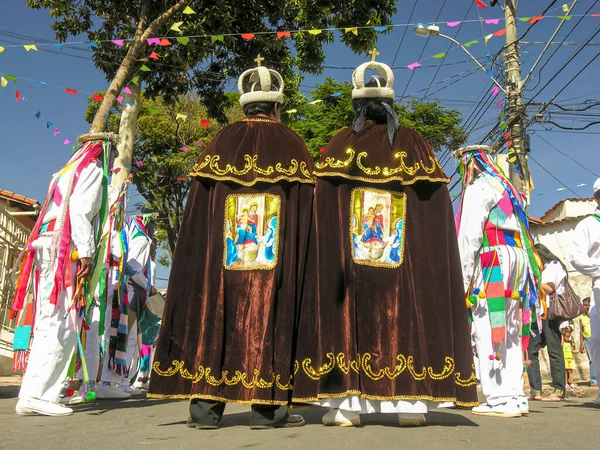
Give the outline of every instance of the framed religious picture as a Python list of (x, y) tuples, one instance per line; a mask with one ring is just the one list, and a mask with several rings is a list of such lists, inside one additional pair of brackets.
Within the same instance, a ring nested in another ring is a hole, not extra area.
[(232, 194), (227, 196), (225, 203), (224, 241), (224, 253), (223, 262), (226, 270), (270, 270), (277, 266), (279, 242), (281, 199), (279, 195), (265, 194)]
[(397, 268), (402, 264), (404, 253), (405, 220), (406, 216), (406, 195), (402, 193), (368, 188), (355, 188), (351, 194), (350, 217), (350, 234), (353, 261), (358, 264), (386, 268)]

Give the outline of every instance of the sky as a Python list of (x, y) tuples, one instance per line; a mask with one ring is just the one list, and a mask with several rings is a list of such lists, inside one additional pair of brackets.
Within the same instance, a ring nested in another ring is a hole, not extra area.
[[(32, 38), (54, 40), (48, 11), (27, 9), (23, 0), (0, 0), (0, 45), (6, 49), (0, 55), (0, 74), (16, 75), (17, 81), (0, 90), (0, 187), (42, 201), (51, 174), (61, 168), (72, 153), (72, 144), (63, 145), (66, 138), (72, 142), (89, 128), (83, 118), (89, 94), (106, 88), (109, 84), (101, 72), (95, 68), (84, 46), (77, 46), (80, 50), (62, 50), (52, 47), (39, 47), (40, 51), (25, 51), (22, 45), (35, 43)], [(381, 36), (377, 45), (381, 54), (377, 59), (394, 67), (396, 95), (427, 100), (437, 100), (445, 107), (460, 110), (467, 118), (483, 94), (487, 100), (492, 95), (490, 79), (457, 47), (441, 37), (422, 38), (416, 35), (411, 25), (394, 27), (390, 33)], [(584, 131), (570, 132), (536, 124), (530, 128), (531, 140), (530, 168), (535, 185), (529, 213), (537, 217), (563, 198), (590, 196), (592, 184), (600, 175), (598, 143), (599, 126), (593, 126)], [(493, 37), (485, 45), (483, 37), (505, 27), (502, 19), (497, 25), (482, 23), (486, 19), (504, 18), (500, 7), (476, 8), (474, 0), (405, 0), (397, 2), (398, 9), (392, 24), (437, 23), (441, 31), (463, 43), (479, 40), (468, 49), (486, 65), (488, 55), (493, 55), (504, 46), (504, 37)], [(326, 46), (326, 67), (321, 75), (306, 75), (301, 90), (308, 94), (311, 87), (328, 77), (341, 81), (350, 80), (353, 68), (368, 60), (367, 55), (355, 55), (341, 43), (338, 33), (335, 43)], [(527, 74), (558, 24), (563, 2), (559, 1), (526, 36), (521, 46), (522, 72)], [(600, 14), (600, 3), (593, 0), (580, 0), (555, 40), (559, 42), (572, 30), (566, 42), (583, 43), (600, 25), (600, 18), (590, 14)], [(600, 99), (598, 84), (599, 57), (554, 100), (570, 104), (588, 99)], [(558, 50), (541, 72), (536, 71), (526, 87), (525, 98), (529, 98), (550, 80), (580, 46), (574, 45), (562, 46), (552, 45), (546, 57)], [(589, 45), (580, 52), (534, 100), (538, 102), (548, 101), (581, 69), (598, 53), (598, 46)], [(475, 143), (487, 134), (496, 121), (499, 113), (495, 100), (481, 117), (469, 138), (468, 143)], [(518, 1), (518, 17), (530, 17), (540, 15), (550, 0)], [(582, 124), (555, 116), (554, 120), (567, 127), (578, 127)], [(518, 31), (520, 37), (531, 24), (518, 21)], [(455, 171), (455, 163), (451, 159), (445, 166), (448, 175)], [(411, 71), (406, 66), (416, 62), (426, 66)], [(30, 36), (24, 39), (7, 36), (7, 32)], [(448, 52), (444, 60), (431, 57), (441, 52)], [(589, 13), (577, 26), (580, 16), (596, 3)], [(66, 94), (65, 88), (76, 89), (78, 95)], [(20, 101), (15, 101), (15, 88), (22, 94)], [(463, 21), (461, 25), (450, 27), (447, 22)], [(85, 36), (69, 40), (86, 41)], [(600, 35), (591, 42), (600, 43)]]

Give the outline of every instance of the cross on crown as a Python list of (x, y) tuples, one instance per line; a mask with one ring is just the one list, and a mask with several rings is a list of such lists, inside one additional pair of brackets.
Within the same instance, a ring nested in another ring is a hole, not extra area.
[(262, 61), (264, 61), (264, 58), (259, 54), (255, 60), (254, 60), (257, 64), (258, 68), (259, 66), (260, 68)]
[(377, 56), (381, 55), (379, 54), (381, 53), (377, 51), (377, 48), (372, 48), (374, 49), (368, 52), (371, 56), (371, 61), (375, 61)]

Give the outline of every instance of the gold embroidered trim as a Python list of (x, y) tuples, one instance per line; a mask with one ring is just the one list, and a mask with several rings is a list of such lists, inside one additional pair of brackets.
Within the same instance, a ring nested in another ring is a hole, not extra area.
[(277, 124), (278, 122), (274, 119), (265, 118), (259, 117), (248, 117), (244, 119), (241, 120), (244, 122), (256, 122), (273, 123)]
[(231, 181), (236, 183), (247, 187), (251, 187), (260, 182), (274, 184), (282, 180), (285, 180), (289, 182), (298, 182), (304, 184), (315, 184), (315, 180), (311, 179), (296, 177), (290, 177), (283, 175), (276, 178), (268, 178), (258, 177), (248, 182), (239, 179), (239, 178), (223, 176), (219, 176), (201, 172), (191, 172), (189, 176), (200, 178), (205, 178), (212, 179), (218, 181)]
[(292, 378), (299, 370), (299, 364), (295, 361), (294, 371), (290, 376), (288, 380), (284, 385), (281, 380), (281, 375), (272, 374), (271, 380), (266, 380), (260, 376), (259, 370), (254, 369), (251, 380), (248, 380), (248, 374), (239, 370), (235, 370), (235, 375), (228, 379), (229, 370), (222, 370), (219, 380), (211, 374), (211, 368), (206, 368), (200, 365), (193, 374), (184, 367), (185, 363), (184, 361), (173, 360), (170, 367), (165, 370), (160, 369), (160, 361), (155, 362), (152, 366), (154, 373), (162, 377), (171, 377), (177, 375), (196, 384), (203, 380), (211, 386), (218, 387), (224, 384), (228, 386), (234, 386), (241, 383), (246, 389), (270, 389), (276, 386), (279, 390), (286, 391), (293, 389)]
[(455, 372), (455, 360), (451, 357), (445, 357), (443, 370), (437, 374), (432, 367), (424, 367), (419, 371), (415, 369), (413, 356), (406, 356), (402, 354), (398, 354), (396, 358), (398, 364), (378, 369), (374, 369), (371, 364), (372, 357), (371, 353), (359, 354), (356, 359), (346, 362), (346, 356), (343, 352), (336, 355), (332, 352), (326, 353), (327, 362), (316, 369), (312, 366), (312, 360), (309, 358), (304, 359), (300, 365), (307, 376), (316, 381), (333, 370), (337, 366), (342, 373), (347, 375), (351, 370), (358, 374), (363, 373), (369, 378), (376, 381), (386, 378), (393, 380), (406, 371), (417, 381), (423, 381), (428, 377), (433, 380), (440, 381), (448, 378), (454, 375), (455, 383), (462, 387), (469, 387), (475, 385), (477, 381), (474, 371), (474, 366), (471, 367), (473, 371), (468, 379), (463, 379), (460, 372)]
[[(227, 270), (237, 271), (270, 270), (274, 269), (277, 265), (280, 247), (281, 211), (281, 198), (279, 195), (271, 194), (229, 194), (225, 200), (225, 222), (223, 225), (223, 267)], [(271, 197), (277, 204), (277, 227), (274, 246), (276, 250), (273, 261), (268, 264), (253, 264), (238, 266), (227, 266), (227, 230), (226, 223), (229, 218), (227, 212), (229, 199), (246, 198), (259, 198), (264, 196), (266, 204), (266, 197)]]
[(276, 405), (283, 406), (288, 405), (288, 401), (265, 400), (259, 399), (245, 400), (229, 399), (222, 397), (200, 394), (191, 394), (187, 395), (177, 394), (170, 395), (164, 394), (147, 393), (147, 398), (160, 399), (177, 399), (186, 400), (199, 399), (217, 401), (225, 403), (252, 405), (256, 404), (269, 405)]
[(402, 265), (404, 257), (404, 249), (406, 230), (407, 201), (407, 197), (405, 193), (393, 191), (389, 191), (372, 188), (354, 188), (351, 192), (351, 196), (350, 203), (351, 207), (349, 219), (350, 219), (350, 234), (351, 240), (353, 235), (353, 226), (352, 226), (354, 202), (356, 193), (365, 191), (383, 194), (392, 194), (392, 203), (395, 195), (403, 198), (404, 205), (402, 219), (403, 223), (402, 230), (400, 260), (398, 263), (386, 263), (374, 261), (368, 261), (356, 259), (355, 255), (354, 244), (355, 243), (351, 242), (351, 252), (353, 261), (357, 264), (374, 267), (389, 268), (397, 268)]
[[(200, 176), (205, 175), (201, 171), (207, 167), (216, 175), (223, 176), (230, 174), (241, 176), (248, 174), (252, 170), (257, 173), (264, 176), (269, 176), (276, 172), (291, 177), (297, 173), (300, 166), (299, 162), (295, 159), (291, 159), (289, 168), (285, 168), (282, 163), (278, 163), (274, 166), (260, 167), (258, 164), (258, 155), (251, 156), (247, 154), (243, 156), (245, 163), (242, 169), (227, 163), (223, 169), (218, 164), (221, 158), (219, 155), (206, 155), (203, 161), (195, 164), (189, 176)], [(301, 168), (301, 173), (311, 180), (312, 178), (307, 168), (306, 162), (302, 162), (304, 165), (303, 171)]]
[(316, 397), (299, 398), (295, 397), (292, 398), (292, 402), (297, 403), (318, 403), (327, 398), (340, 398), (347, 397), (351, 395), (357, 395), (360, 399), (364, 399), (382, 401), (401, 401), (399, 400), (413, 401), (426, 400), (438, 403), (452, 402), (461, 407), (471, 407), (478, 406), (480, 402), (463, 402), (458, 400), (457, 397), (436, 397), (424, 395), (410, 395), (388, 396), (380, 396), (365, 394), (355, 390), (350, 390), (342, 393), (323, 393)]
[[(372, 168), (364, 165), (364, 159), (368, 158), (368, 152), (362, 151), (356, 157), (356, 165), (365, 175), (376, 176), (382, 174), (386, 180), (378, 182), (386, 182), (392, 180), (405, 181), (402, 176), (392, 177), (397, 174), (402, 173), (412, 177), (421, 170), (430, 175), (434, 173), (437, 167), (444, 172), (437, 158), (433, 156), (428, 156), (431, 163), (431, 167), (427, 167), (423, 161), (417, 162), (412, 166), (407, 166), (405, 160), (408, 156), (408, 152), (400, 151), (394, 154), (394, 158), (399, 159), (397, 167), (382, 167), (376, 166)], [(318, 162), (314, 164), (316, 169), (314, 173), (317, 176), (326, 174), (317, 171), (328, 167), (334, 169), (340, 169), (350, 167), (356, 153), (352, 148), (347, 148), (346, 153), (350, 157), (345, 160), (339, 160), (332, 157), (326, 157), (324, 162)], [(355, 177), (347, 174), (347, 178), (361, 180), (361, 177)], [(378, 181), (369, 178), (365, 181)], [(339, 176), (344, 176), (343, 174), (335, 173)], [(429, 180), (434, 181), (440, 181), (437, 179)], [(430, 179), (423, 175), (424, 179)]]

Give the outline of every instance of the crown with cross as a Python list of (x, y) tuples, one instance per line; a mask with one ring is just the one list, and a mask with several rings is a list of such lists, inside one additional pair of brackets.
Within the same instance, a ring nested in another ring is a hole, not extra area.
[(250, 103), (259, 102), (266, 102), (283, 103), (283, 94), (284, 84), (283, 79), (277, 71), (269, 69), (261, 65), (265, 59), (259, 55), (254, 61), (257, 63), (257, 67), (245, 71), (240, 77), (238, 81), (238, 91), (241, 95), (240, 100), (240, 104), (244, 106)]
[[(391, 69), (388, 65), (376, 61), (376, 57), (381, 54), (375, 48), (367, 53), (371, 56), (371, 61), (362, 64), (355, 70), (352, 76), (352, 81), (354, 88), (352, 92), (352, 98), (389, 98), (393, 99), (395, 95), (393, 88), (394, 80), (394, 75)], [(365, 71), (369, 69), (373, 69), (377, 71), (379, 75), (378, 77), (373, 77), (378, 86), (367, 87), (365, 81)]]

